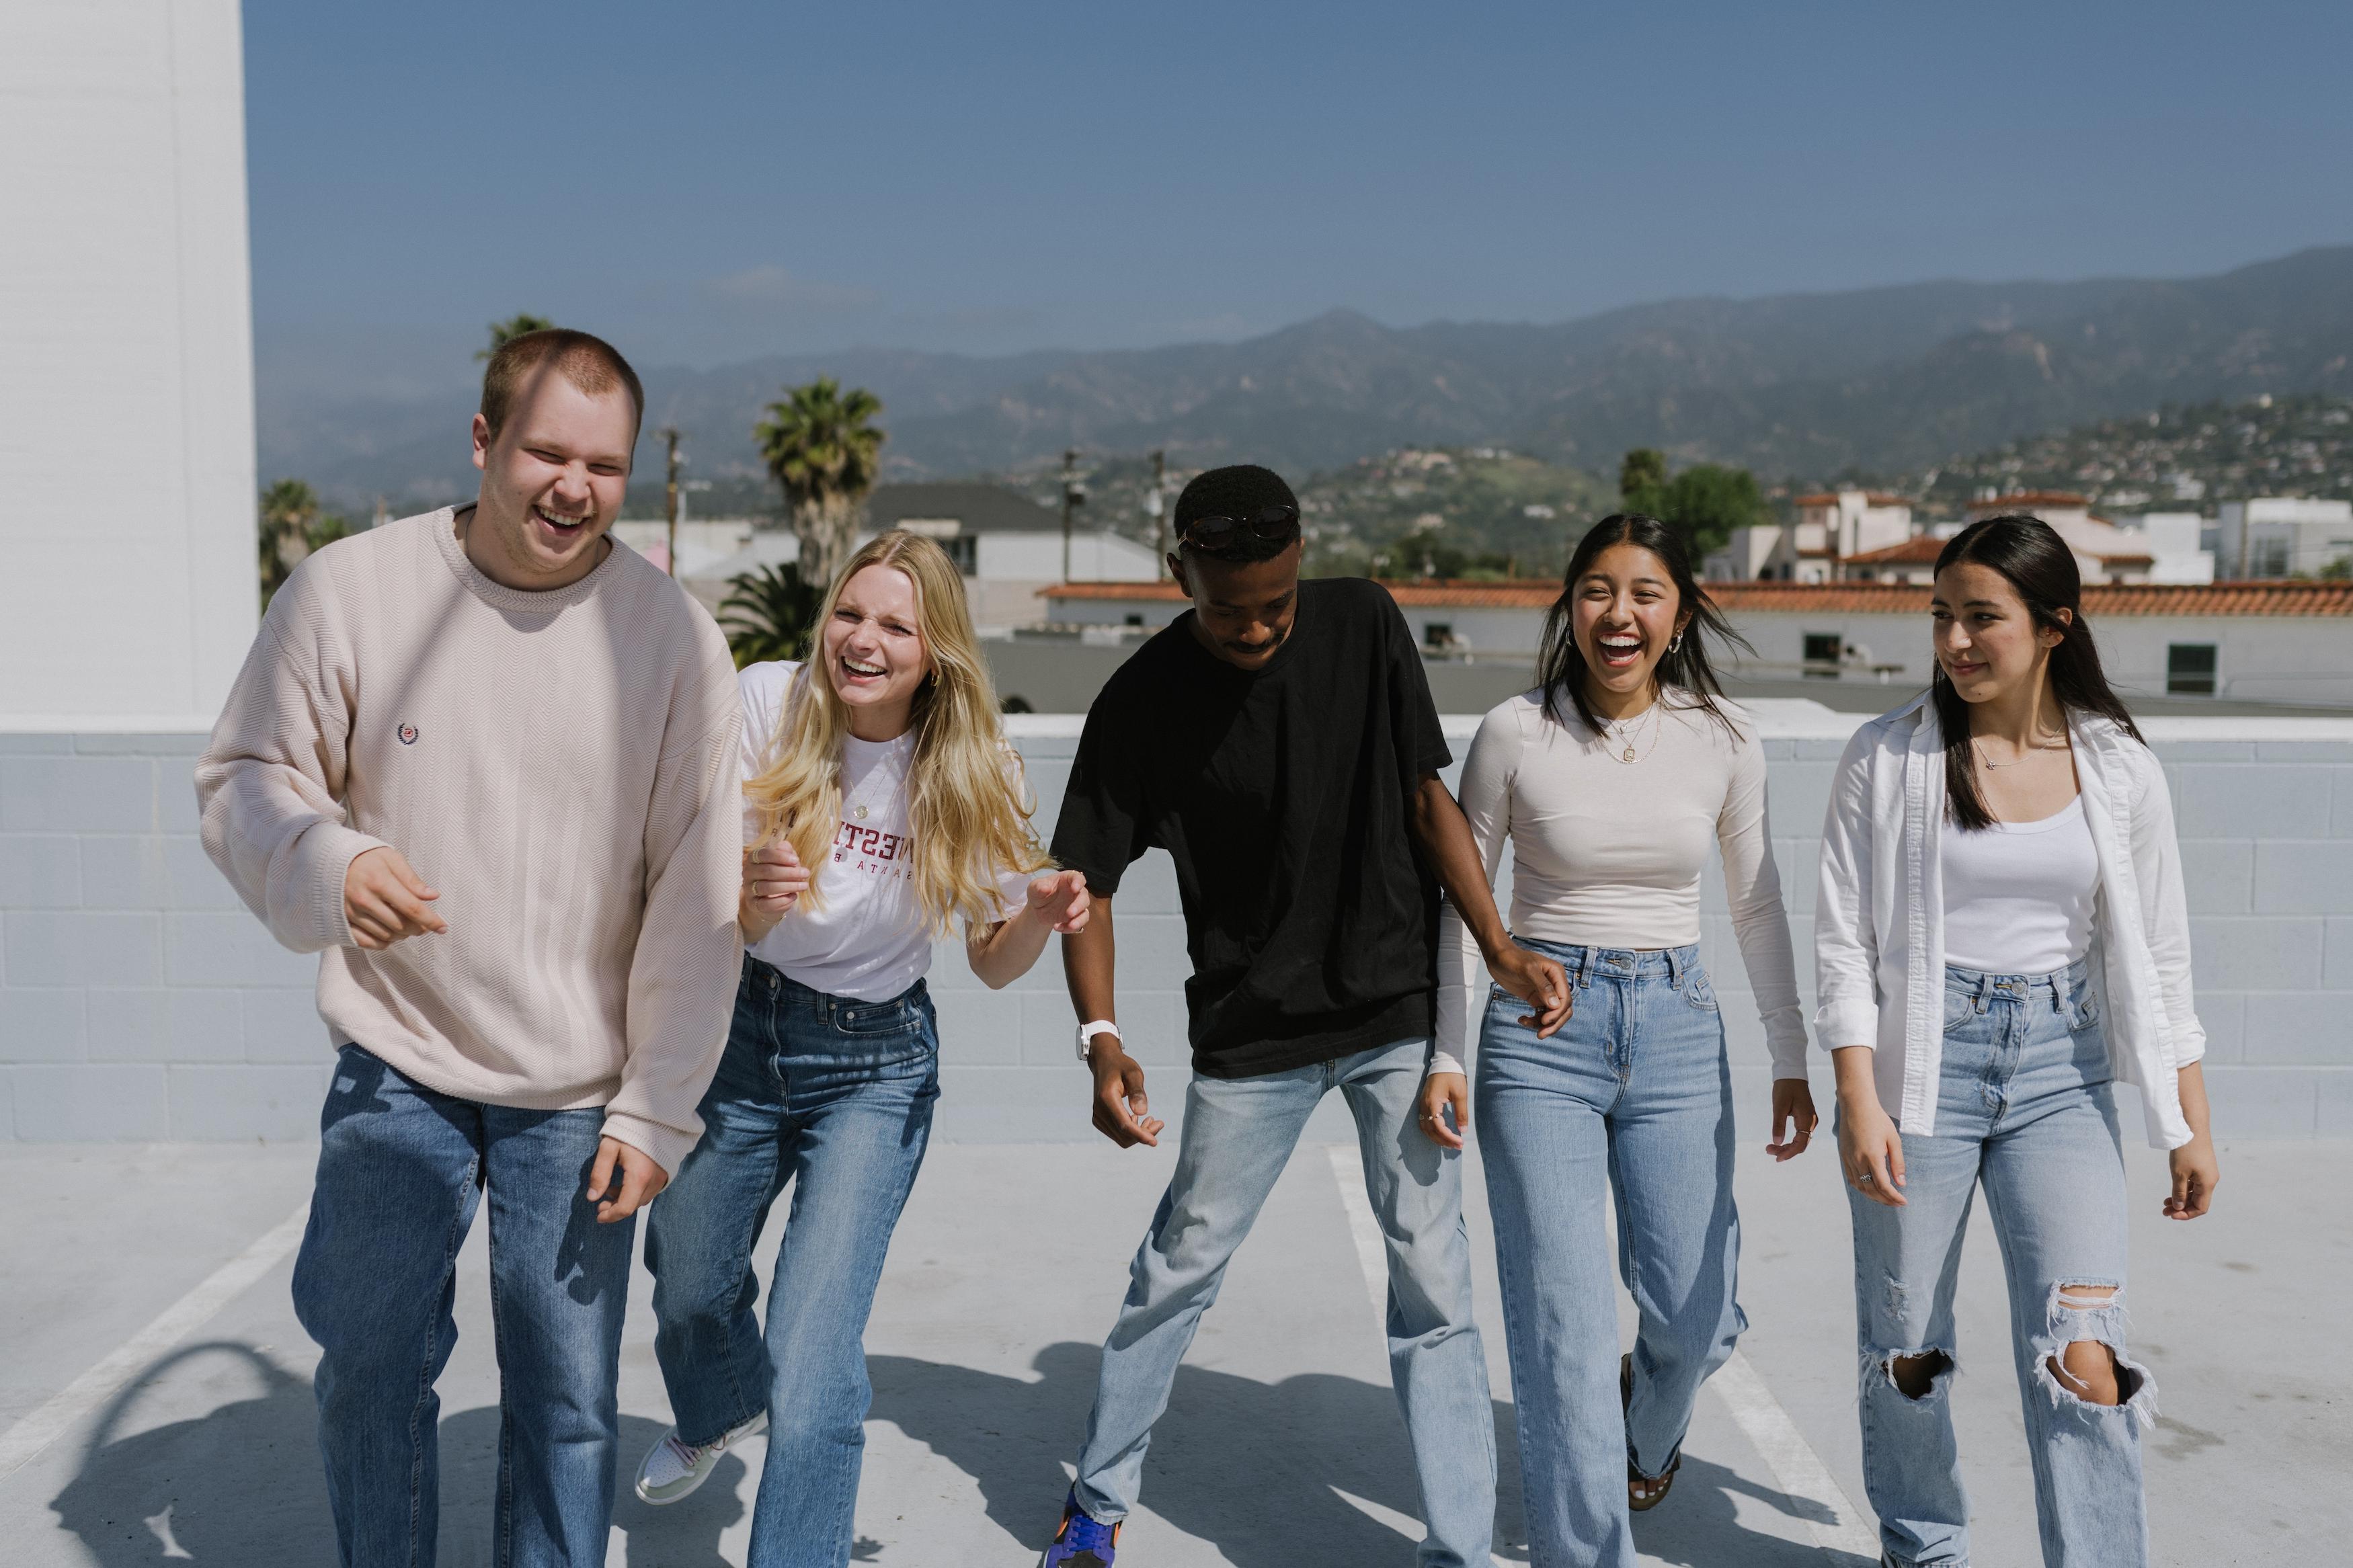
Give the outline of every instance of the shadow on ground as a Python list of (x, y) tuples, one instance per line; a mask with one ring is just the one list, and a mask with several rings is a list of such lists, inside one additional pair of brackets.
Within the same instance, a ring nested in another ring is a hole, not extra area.
[[(336, 1561), (336, 1547), (315, 1438), (315, 1404), (311, 1384), (248, 1345), (215, 1342), (184, 1348), (142, 1373), (102, 1414), (79, 1471), (49, 1505), (101, 1568), (132, 1568), (178, 1560), (232, 1568), (307, 1568)], [(719, 1536), (744, 1516), (743, 1459), (724, 1457), (709, 1485), (690, 1499), (657, 1512), (628, 1490), (635, 1465), (665, 1429), (660, 1423), (625, 1415), (621, 1421), (618, 1497), (613, 1521), (629, 1542), (616, 1568), (723, 1568)], [(440, 1424), (442, 1508), (438, 1558), (441, 1568), (486, 1568), (492, 1563), (492, 1511), (497, 1478), (498, 1409), (488, 1405), (447, 1415)], [(211, 1415), (119, 1436), (143, 1393), (166, 1378), (215, 1401)]]
[[(185, 1562), (240, 1568), (332, 1563), (335, 1545), (317, 1458), (311, 1383), (243, 1343), (210, 1342), (185, 1347), (142, 1373), (102, 1414), (78, 1474), (49, 1505), (101, 1568)], [(1411, 1563), (1420, 1506), (1401, 1421), (1389, 1388), (1344, 1376), (1308, 1373), (1271, 1384), (1187, 1365), (1154, 1438), (1144, 1490), (1149, 1508), (1242, 1568)], [(1027, 1379), (894, 1355), (870, 1357), (874, 1414), (973, 1478), (989, 1518), (1027, 1547), (1040, 1548), (1052, 1527), (1094, 1389), (1099, 1348), (1068, 1342), (1040, 1351)], [(1686, 1459), (1672, 1503), (1637, 1521), (1642, 1551), (1672, 1564), (1818, 1565), (1815, 1550), (1746, 1531), (1735, 1515), (1741, 1496), (1799, 1518), (1816, 1510), (1704, 1460)], [(628, 1542), (622, 1568), (721, 1568), (720, 1535), (744, 1518), (744, 1459), (726, 1456), (710, 1483), (683, 1503), (651, 1510), (628, 1491), (628, 1476), (663, 1428), (650, 1419), (623, 1416), (616, 1523)], [(441, 1422), (442, 1508), (439, 1561), (446, 1568), (489, 1568), (499, 1411), (488, 1405), (450, 1415)], [(1526, 1561), (1511, 1405), (1496, 1402), (1499, 1558)], [(166, 1379), (212, 1403), (210, 1415), (121, 1436), (144, 1394)], [(870, 1561), (881, 1549), (862, 1541), (857, 1558)]]
[[(1167, 1412), (1155, 1428), (1141, 1499), (1154, 1513), (1214, 1545), (1238, 1568), (1298, 1568), (1298, 1564), (1409, 1564), (1420, 1534), (1419, 1495), (1398, 1407), (1389, 1387), (1342, 1376), (1309, 1373), (1270, 1384), (1188, 1364), (1180, 1368)], [(974, 1479), (991, 1519), (1026, 1546), (1041, 1549), (1051, 1531), (1094, 1392), (1100, 1348), (1065, 1342), (1039, 1352), (1034, 1381), (900, 1356), (870, 1356), (874, 1418), (889, 1421)], [(1636, 1521), (1641, 1550), (1670, 1563), (1819, 1568), (1823, 1559), (1815, 1547), (1759, 1535), (1738, 1523), (1736, 1497), (1755, 1499), (1792, 1518), (1820, 1518), (1820, 1507), (1756, 1485), (1725, 1468), (1695, 1458), (1684, 1462), (1672, 1503)], [(1527, 1561), (1512, 1405), (1495, 1401), (1498, 1481), (1497, 1557)]]

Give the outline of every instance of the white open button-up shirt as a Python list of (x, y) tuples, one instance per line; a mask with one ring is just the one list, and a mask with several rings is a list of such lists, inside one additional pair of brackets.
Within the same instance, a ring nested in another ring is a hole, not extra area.
[[(1857, 731), (1840, 763), (1823, 831), (1816, 921), (1817, 1037), (1825, 1049), (1871, 1044), (1880, 1100), (1905, 1134), (1933, 1135), (1941, 1062), (1945, 955), (1939, 840), (1947, 803), (1943, 741), (1933, 706), (1925, 696)], [(2154, 753), (2107, 719), (2078, 714), (2069, 721), (2078, 783), (2100, 866), (2093, 943), (2094, 967), (2105, 1003), (2103, 1026), (2116, 1079), (2140, 1090), (2151, 1144), (2169, 1149), (2190, 1142), (2178, 1091), (2178, 1069), (2203, 1058), (2206, 1039), (2194, 1010), (2185, 889), (2168, 786)]]

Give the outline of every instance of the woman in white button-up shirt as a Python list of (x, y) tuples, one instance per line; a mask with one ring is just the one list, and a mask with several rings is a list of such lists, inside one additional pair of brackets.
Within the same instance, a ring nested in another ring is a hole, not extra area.
[(1981, 1183), (2009, 1276), (2016, 1367), (2034, 1460), (2042, 1541), (2048, 1562), (2136, 1568), (2148, 1561), (2137, 1434), (2155, 1395), (2146, 1371), (2125, 1357), (2126, 1201), (2115, 1085), (2131, 1086), (2154, 1145), (2170, 1151), (2169, 1217), (2204, 1214), (2219, 1175), (2208, 1129), (2181, 870), (2164, 773), (2106, 681), (2080, 609), (2080, 575), (2067, 544), (2042, 521), (2014, 516), (1975, 523), (1940, 553), (1933, 605), (1936, 664), (1930, 693), (1861, 729), (1841, 760), (1825, 826), (1816, 933), (1819, 1037), (1836, 1062), (1840, 1144), (1853, 1213), (1864, 1475), (1890, 1563), (1968, 1562), (1967, 1519), (1947, 1389), (1958, 1358), (1951, 1308), (1968, 1208)]

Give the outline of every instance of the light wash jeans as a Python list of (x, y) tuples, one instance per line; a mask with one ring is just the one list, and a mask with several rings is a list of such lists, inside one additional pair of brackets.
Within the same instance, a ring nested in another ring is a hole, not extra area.
[[(2070, 1568), (2137, 1568), (2149, 1561), (2137, 1429), (2153, 1410), (2154, 1387), (2146, 1371), (2124, 1359), (2127, 1206), (2108, 1061), (2086, 963), (2061, 974), (2000, 977), (1948, 967), (1936, 1135), (1903, 1137), (1907, 1207), (1889, 1209), (1849, 1189), (1854, 1233), (1864, 1479), (1888, 1561), (1901, 1568), (1968, 1563), (1968, 1517), (1949, 1401), (1949, 1383), (1958, 1361), (1952, 1306), (1973, 1192), (1980, 1181), (2008, 1278), (2016, 1374), (2032, 1461), (2043, 1560)], [(2116, 1353), (2126, 1401), (2116, 1407), (2089, 1405), (2060, 1384), (2045, 1364), (2072, 1341), (2102, 1341)], [(1894, 1385), (1891, 1362), (1936, 1352), (1948, 1363), (1917, 1401)], [(2071, 1296), (2072, 1287), (2114, 1288), (2106, 1301)]]
[[(647, 1262), (655, 1276), (656, 1349), (681, 1440), (706, 1443), (766, 1410), (771, 1419), (748, 1555), (752, 1568), (839, 1568), (850, 1561), (866, 1415), (871, 1398), (861, 1342), (892, 1236), (926, 1150), (938, 1087), (936, 1019), (923, 982), (889, 1002), (865, 1002), (816, 992), (747, 954), (730, 1036), (717, 1073), (700, 1107), (705, 1135), (649, 1212)], [(754, 1310), (759, 1289), (750, 1253), (774, 1201), (789, 1180), (794, 1193), (776, 1261), (764, 1342)]]
[(617, 1368), (636, 1219), (601, 1226), (585, 1193), (602, 1134), (603, 1110), (532, 1110), (466, 1101), (423, 1088), (357, 1046), (344, 1046), (325, 1102), (313, 1202), (291, 1284), (297, 1318), (323, 1352), (315, 1375), (320, 1436), (341, 1563), (347, 1568), (431, 1568), (437, 1554), (439, 1402), (433, 1386), (455, 1346), (455, 1260), (487, 1188), (494, 1341), (501, 1378), (501, 1427), (493, 1561), (515, 1568), (577, 1568), (604, 1563), (613, 1503), (617, 1436)]
[(1434, 1144), (1416, 1126), (1416, 1105), (1430, 1042), (1415, 1038), (1301, 1068), (1231, 1080), (1196, 1076), (1189, 1086), (1176, 1171), (1132, 1267), (1132, 1284), (1102, 1358), (1098, 1392), (1077, 1469), (1076, 1496), (1088, 1514), (1107, 1523), (1124, 1519), (1137, 1502), (1146, 1445), (1202, 1314), (1215, 1300), (1227, 1263), (1247, 1234), (1324, 1094), (1339, 1088), (1356, 1121), (1370, 1205), (1385, 1238), (1388, 1270), (1386, 1323), (1394, 1387), (1403, 1410), (1428, 1526), (1419, 1560), (1428, 1568), (1489, 1568), (1495, 1503), (1493, 1416), (1482, 1343), (1472, 1315), (1468, 1243), (1461, 1203), (1461, 1157)]
[[(1732, 1189), (1735, 1129), (1720, 1010), (1694, 947), (1638, 952), (1520, 941), (1562, 963), (1574, 985), (1572, 1019), (1548, 1040), (1518, 1022), (1526, 1004), (1491, 987), (1477, 1062), (1476, 1116), (1494, 1224), (1533, 1568), (1634, 1564), (1626, 1466), (1655, 1478), (1673, 1467), (1703, 1381), (1725, 1360), (1747, 1323), (1735, 1300), (1738, 1237)], [(1619, 1270), (1639, 1310), (1630, 1405), (1621, 1412), (1617, 1320), (1604, 1204), (1615, 1194)]]

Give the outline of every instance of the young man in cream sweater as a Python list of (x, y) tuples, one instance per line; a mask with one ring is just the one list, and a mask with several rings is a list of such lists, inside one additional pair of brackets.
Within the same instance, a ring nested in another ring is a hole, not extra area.
[(585, 333), (543, 331), (510, 341), (491, 357), (472, 434), (480, 500), (404, 520), (332, 545), (307, 560), (275, 597), (196, 773), (206, 848), (249, 906), (290, 949), (320, 952), (319, 1006), (339, 1056), (325, 1103), (313, 1205), (293, 1281), (298, 1317), (324, 1352), (316, 1377), (321, 1439), (343, 1563), (430, 1565), (438, 1521), (435, 1383), (454, 1344), (454, 1260), (486, 1190), (502, 1420), (496, 1558), (517, 1568), (603, 1563), (615, 1486), (617, 1363), (636, 1216), (700, 1137), (696, 1109), (727, 1033), (742, 954), (735, 916), (741, 877), (737, 685), (724, 637), (669, 577), (607, 534), (622, 502), (643, 403), (638, 379), (615, 350)]

